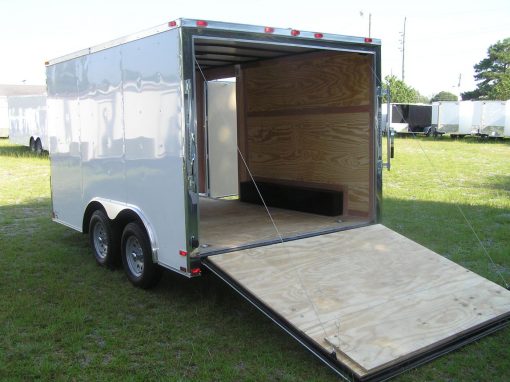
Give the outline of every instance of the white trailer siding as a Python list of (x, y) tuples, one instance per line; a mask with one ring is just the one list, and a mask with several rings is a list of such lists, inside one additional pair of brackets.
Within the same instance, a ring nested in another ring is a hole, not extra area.
[(502, 101), (474, 101), (474, 110), (472, 122), (473, 133), (491, 136), (492, 137), (499, 137), (504, 136), (506, 109), (506, 102)]
[(459, 102), (445, 102), (437, 102), (433, 103), (432, 121), (432, 125), (438, 132), (443, 133), (459, 133)]
[[(395, 106), (396, 104), (391, 103), (389, 110), (390, 115), (388, 117), (388, 104), (384, 102), (381, 106), (382, 122), (382, 126), (386, 127), (387, 122), (389, 117), (390, 124), (390, 128), (394, 130), (395, 132), (399, 133), (408, 131), (409, 124), (400, 122), (393, 122), (394, 118)], [(397, 116), (397, 119), (400, 119), (400, 116)]]
[(451, 102), (446, 101), (433, 103), (432, 118), (432, 123), (438, 132), (453, 134), (464, 135), (478, 134), (493, 137), (497, 137), (510, 136), (510, 102), (506, 101), (471, 101)]
[(48, 150), (49, 146), (46, 119), (46, 95), (26, 95), (24, 96), (11, 96), (7, 97), (8, 103), (9, 133), (9, 138), (11, 142), (22, 145), (28, 146), (31, 139), (35, 140), (40, 139), (43, 150)]
[(5, 138), (9, 136), (9, 125), (8, 108), (8, 104), (7, 97), (3, 96), (0, 96), (0, 138)]
[(152, 240), (158, 263), (178, 271), (187, 266), (187, 258), (178, 255), (180, 249), (186, 249), (183, 162), (184, 151), (183, 122), (183, 91), (181, 87), (180, 43), (178, 30), (172, 30), (48, 66), (48, 97), (53, 203), (55, 220), (81, 231), (85, 210), (92, 200), (101, 200), (110, 218), (114, 218), (122, 209), (131, 209), (140, 215)]
[(459, 106), (458, 110), (459, 114), (459, 134), (464, 135), (468, 135), (473, 133), (472, 123), (473, 109), (474, 103), (470, 101), (457, 102)]
[(510, 101), (506, 101), (505, 104), (505, 119), (504, 136), (506, 137), (510, 137)]

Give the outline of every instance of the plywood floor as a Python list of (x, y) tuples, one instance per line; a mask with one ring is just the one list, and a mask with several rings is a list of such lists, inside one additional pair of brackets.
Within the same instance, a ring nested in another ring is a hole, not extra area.
[[(271, 240), (275, 240), (279, 238), (277, 233), (264, 207), (256, 204), (246, 203), (236, 200), (215, 199), (200, 197), (200, 242), (203, 253), (222, 248), (235, 248), (243, 245)], [(368, 220), (354, 217), (331, 217), (277, 208), (269, 207), (270, 212), (282, 237), (292, 237), (302, 233), (315, 232), (327, 229), (334, 229), (362, 223)]]
[(275, 311), (331, 353), (334, 349), (338, 357), (360, 376), (365, 376), (437, 346), (466, 331), (510, 314), (510, 292), (389, 229), (379, 224), (365, 227), (279, 244), (212, 256), (208, 259)]

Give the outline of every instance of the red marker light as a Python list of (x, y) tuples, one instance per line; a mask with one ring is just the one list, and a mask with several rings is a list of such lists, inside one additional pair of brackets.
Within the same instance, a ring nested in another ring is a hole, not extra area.
[(274, 33), (274, 28), (272, 27), (265, 27), (264, 30), (265, 33)]
[(368, 37), (365, 37), (364, 39), (365, 43), (372, 43), (373, 39)]
[(191, 274), (194, 275), (200, 275), (201, 273), (201, 269), (199, 268), (192, 268), (191, 270)]
[(298, 36), (300, 35), (300, 31), (298, 30), (293, 30), (295, 29), (291, 30), (291, 32), (290, 32), (292, 36)]
[(188, 253), (186, 252), (188, 251), (180, 250), (179, 251), (179, 255), (183, 256), (187, 256)]
[(175, 21), (171, 21), (168, 23), (169, 27), (175, 27), (177, 24), (177, 22)]
[(315, 38), (319, 38), (319, 39), (324, 37), (322, 33), (315, 33), (314, 36)]
[(202, 20), (198, 20), (196, 23), (197, 27), (207, 27), (208, 25), (208, 23), (206, 21)]

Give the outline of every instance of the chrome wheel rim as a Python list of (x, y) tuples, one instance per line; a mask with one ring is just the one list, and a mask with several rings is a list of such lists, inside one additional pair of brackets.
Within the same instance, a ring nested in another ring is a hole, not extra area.
[(102, 222), (98, 222), (94, 225), (93, 234), (93, 238), (95, 251), (97, 255), (100, 259), (105, 259), (108, 253), (108, 236), (105, 227)]
[(136, 277), (142, 276), (144, 267), (144, 257), (143, 250), (138, 239), (133, 235), (127, 239), (125, 253), (127, 261), (128, 266), (131, 273)]

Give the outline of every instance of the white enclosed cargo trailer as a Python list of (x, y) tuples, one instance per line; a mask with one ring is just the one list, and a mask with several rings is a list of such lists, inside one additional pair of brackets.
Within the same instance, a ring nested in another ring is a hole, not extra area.
[(472, 126), (473, 104), (471, 101), (442, 101), (432, 103), (432, 129), (434, 133), (441, 134), (459, 135), (460, 136), (472, 134), (473, 131)]
[(432, 103), (432, 126), (435, 131), (442, 134), (449, 134), (453, 136), (475, 135), (489, 137), (510, 137), (510, 102), (506, 101), (445, 101)]
[(28, 146), (35, 152), (40, 153), (44, 150), (48, 150), (48, 136), (46, 120), (46, 95), (26, 95), (22, 96), (8, 96), (9, 137), (10, 141), (17, 144)]
[(8, 108), (7, 97), (5, 96), (0, 96), (0, 138), (7, 138), (9, 135), (9, 123)]
[[(9, 122), (8, 101), (10, 97), (24, 96), (27, 95), (35, 96), (42, 95), (45, 91), (45, 86), (35, 85), (20, 85), (4, 84), (0, 84), (0, 138), (5, 138), (9, 136), (10, 123)], [(28, 145), (28, 142), (22, 144)]]
[[(97, 262), (111, 265), (119, 255), (130, 282), (143, 288), (155, 284), (163, 267), (188, 277), (199, 276), (203, 267), (211, 270), (342, 377), (373, 381), (388, 378), (506, 325), (510, 315), (510, 292), (476, 275), (383, 226), (378, 224), (382, 174), (380, 110), (380, 42), (374, 39), (199, 20), (179, 19), (159, 27), (49, 61), (47, 70), (53, 220), (88, 234)], [(235, 78), (235, 118), (231, 94), (225, 88), (215, 93), (211, 80)], [(212, 178), (230, 176), (238, 186), (224, 189)], [(211, 196), (229, 194), (233, 188), (239, 197), (224, 199)]]
[(510, 116), (510, 102), (506, 101), (473, 101), (472, 128), (472, 132), (475, 134), (490, 137), (510, 137), (510, 122), (508, 119)]

